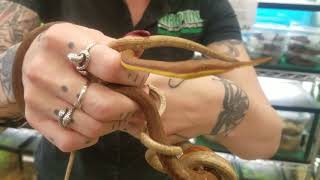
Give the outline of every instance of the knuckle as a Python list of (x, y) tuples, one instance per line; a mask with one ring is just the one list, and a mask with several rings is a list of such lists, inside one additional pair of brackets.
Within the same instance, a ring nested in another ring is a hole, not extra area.
[(25, 116), (26, 120), (30, 123), (31, 122), (33, 122), (34, 114), (33, 114), (31, 110), (30, 112), (30, 109), (26, 103), (25, 110)]
[(58, 33), (57, 33), (53, 30), (52, 29), (52, 28), (53, 27), (49, 28), (40, 42), (40, 47), (47, 50), (53, 49), (57, 44), (58, 38)]
[(27, 88), (25, 88), (24, 96), (24, 100), (26, 105), (30, 105), (33, 104), (34, 98), (32, 91), (31, 93), (30, 90)]
[(110, 80), (117, 81), (119, 78), (119, 71), (120, 73), (122, 66), (121, 68), (120, 61), (120, 54), (117, 52), (112, 52), (104, 55), (103, 59), (107, 59), (106, 60), (105, 68), (102, 69), (103, 72), (101, 72), (102, 79), (106, 80)]
[(99, 36), (104, 36), (104, 34), (100, 31), (95, 29), (89, 28), (88, 27), (88, 31), (93, 34)]
[(23, 72), (26, 77), (30, 80), (34, 82), (35, 81), (37, 81), (42, 77), (43, 61), (41, 57), (34, 57), (25, 67), (24, 69), (23, 67)]
[(109, 105), (106, 101), (102, 101), (104, 102), (100, 103), (96, 106), (94, 114), (95, 118), (96, 119), (103, 120), (109, 117), (107, 116), (112, 112), (110, 104)]
[(91, 130), (89, 134), (90, 137), (92, 138), (96, 138), (100, 137), (103, 131), (104, 130), (102, 125), (100, 123), (96, 123), (92, 125)]
[(71, 27), (71, 23), (60, 23), (58, 24), (52, 25), (45, 33), (43, 38), (42, 39), (40, 43), (42, 47), (48, 50), (53, 49), (56, 47), (60, 40), (62, 36), (60, 35), (64, 34), (63, 31), (63, 30), (67, 29)]

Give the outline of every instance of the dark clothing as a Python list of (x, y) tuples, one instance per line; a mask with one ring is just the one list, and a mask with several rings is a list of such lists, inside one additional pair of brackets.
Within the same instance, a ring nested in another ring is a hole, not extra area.
[[(64, 0), (46, 1), (40, 0), (32, 8), (38, 11), (43, 22), (56, 21), (66, 21), (100, 30), (105, 34), (112, 37), (118, 38), (135, 29), (144, 29), (149, 31), (153, 34), (160, 34), (177, 36), (193, 40), (200, 43), (207, 45), (215, 41), (230, 39), (241, 39), (240, 29), (235, 15), (227, 0), (151, 0), (151, 1), (141, 21), (134, 27), (131, 21), (129, 10), (123, 0)], [(71, 177), (72, 180), (111, 180), (115, 179), (126, 180), (160, 180), (169, 179), (164, 175), (157, 172), (147, 165), (144, 159), (144, 155), (145, 149), (140, 142), (125, 133), (119, 132), (114, 133), (101, 137), (97, 144), (89, 148), (78, 151)], [(36, 154), (36, 166), (39, 172), (40, 180), (59, 180), (63, 179), (68, 158), (68, 154), (64, 154), (46, 140), (42, 139)], [(181, 59), (187, 59), (192, 57), (193, 53), (183, 50), (179, 50), (171, 48), (158, 48), (156, 49), (147, 51), (144, 56), (150, 58), (156, 58), (169, 61)]]
[[(114, 132), (112, 134), (102, 137), (97, 144), (89, 148), (82, 149), (77, 152), (70, 179), (73, 180), (170, 180), (167, 176), (154, 170), (145, 162), (144, 155), (146, 149), (141, 144), (141, 143), (126, 133)], [(38, 180), (62, 180), (66, 169), (69, 154), (63, 153), (53, 145), (45, 139), (43, 138), (36, 153), (36, 168), (39, 174)]]

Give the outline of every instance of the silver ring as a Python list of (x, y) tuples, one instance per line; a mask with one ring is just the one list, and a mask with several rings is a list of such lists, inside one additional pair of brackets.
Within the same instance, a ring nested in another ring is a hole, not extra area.
[(83, 85), (81, 88), (80, 93), (79, 91), (79, 95), (75, 103), (74, 104), (74, 108), (79, 109), (81, 109), (81, 103), (85, 93), (86, 93), (87, 89), (88, 89), (88, 85)]
[(93, 42), (94, 43), (90, 43), (84, 50), (80, 51), (80, 53), (69, 53), (67, 56), (67, 57), (72, 63), (76, 65), (76, 67), (77, 71), (83, 75), (86, 75), (87, 73), (86, 69), (88, 66), (91, 58), (90, 51), (97, 43)]
[(59, 119), (58, 120), (60, 126), (64, 128), (65, 128), (73, 121), (72, 117), (75, 110), (75, 108), (71, 107), (73, 108), (68, 109), (70, 108), (67, 108), (59, 110), (58, 115)]

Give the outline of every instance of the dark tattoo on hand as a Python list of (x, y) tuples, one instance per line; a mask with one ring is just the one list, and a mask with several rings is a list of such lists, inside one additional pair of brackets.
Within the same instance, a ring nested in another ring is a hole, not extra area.
[(184, 140), (188, 140), (191, 139), (187, 137), (180, 134), (176, 134), (178, 133), (174, 134), (176, 136)]
[(19, 46), (19, 44), (16, 45), (10, 48), (6, 51), (4, 53), (0, 54), (0, 78), (3, 90), (4, 93), (7, 98), (8, 102), (13, 102), (14, 100), (14, 96), (12, 86), (12, 75), (11, 77), (12, 68), (16, 52)]
[(58, 118), (59, 116), (59, 110), (57, 109), (54, 110), (54, 116), (55, 114)]
[(118, 129), (120, 129), (122, 122), (122, 120), (119, 120), (118, 123)]
[(144, 85), (144, 83), (148, 77), (148, 74), (147, 74), (142, 77), (144, 78), (141, 78), (141, 80), (139, 84), (140, 87)]
[(69, 42), (68, 45), (69, 48), (72, 49), (75, 47), (75, 46), (74, 42)]
[[(131, 72), (129, 72), (128, 75), (128, 79), (131, 80), (136, 84), (137, 84), (137, 82), (140, 78), (139, 73)], [(141, 77), (142, 79), (145, 77)]]
[(233, 40), (226, 40), (218, 42), (213, 43), (213, 44), (218, 46), (223, 47), (225, 48), (225, 52), (222, 53), (228, 56), (233, 57), (235, 58), (240, 56), (240, 49), (238, 49), (242, 46), (242, 42), (241, 41), (232, 39)]
[(229, 81), (225, 80), (221, 80), (224, 86), (225, 90), (225, 94), (223, 102), (223, 109), (221, 113), (219, 114), (217, 122), (211, 133), (213, 135), (215, 135), (223, 133), (227, 133), (231, 131), (233, 129), (241, 122), (249, 108), (249, 100), (247, 94), (240, 88), (234, 84)]
[(133, 113), (132, 112), (128, 112), (126, 113), (121, 113), (120, 116), (120, 120), (127, 121), (130, 116), (132, 116)]
[(61, 86), (62, 91), (64, 92), (68, 92), (68, 90), (67, 86), (63, 85), (64, 86)]
[(113, 121), (111, 130), (115, 130), (115, 128), (116, 122), (114, 122)]
[(134, 79), (133, 80), (134, 82), (138, 82), (137, 81), (139, 77), (138, 73), (136, 73), (136, 75)]
[(171, 88), (176, 88), (180, 86), (185, 80), (180, 80), (172, 79), (170, 78), (168, 82), (168, 86)]
[(129, 112), (127, 113), (121, 113), (120, 116), (120, 121), (123, 121), (124, 127), (123, 125), (124, 129), (122, 130), (126, 130), (126, 127), (128, 123), (128, 120), (131, 116), (132, 118), (135, 113), (133, 112)]
[(92, 141), (88, 139), (85, 141), (85, 143), (86, 145), (90, 143)]

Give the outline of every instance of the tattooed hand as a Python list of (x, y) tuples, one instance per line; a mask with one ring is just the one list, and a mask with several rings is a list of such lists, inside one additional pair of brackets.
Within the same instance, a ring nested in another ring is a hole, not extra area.
[(68, 129), (60, 127), (57, 121), (60, 111), (66, 108), (70, 108), (76, 101), (82, 86), (86, 84), (87, 80), (77, 72), (72, 64), (67, 60), (67, 54), (71, 52), (77, 53), (84, 49), (92, 42), (97, 42), (97, 45), (93, 46), (90, 51), (91, 58), (87, 71), (95, 76), (108, 82), (133, 86), (140, 86), (145, 83), (148, 74), (137, 72), (131, 72), (124, 69), (120, 64), (120, 55), (121, 54), (105, 45), (113, 39), (104, 35), (100, 32), (92, 29), (67, 23), (60, 23), (52, 26), (46, 31), (35, 39), (26, 54), (23, 66), (23, 77), (24, 93), (26, 106), (25, 113), (29, 124), (42, 133), (50, 141), (63, 151), (71, 151), (90, 146), (98, 141), (99, 137), (117, 130), (125, 130), (134, 135), (142, 129), (144, 125), (143, 121), (138, 121), (138, 106), (131, 100), (125, 96), (97, 83), (90, 83), (83, 97), (81, 109), (76, 109), (72, 116), (73, 120)]
[(207, 134), (216, 135), (225, 135), (238, 126), (241, 122), (249, 108), (249, 101), (245, 92), (240, 88), (230, 81), (209, 77), (200, 78), (191, 80), (170, 79), (153, 75), (149, 79), (150, 83), (160, 88), (166, 94), (167, 104), (167, 108), (162, 118), (166, 132), (173, 142), (178, 142), (201, 135)]

